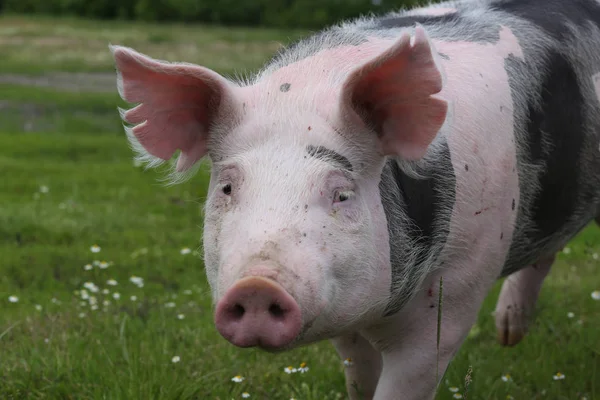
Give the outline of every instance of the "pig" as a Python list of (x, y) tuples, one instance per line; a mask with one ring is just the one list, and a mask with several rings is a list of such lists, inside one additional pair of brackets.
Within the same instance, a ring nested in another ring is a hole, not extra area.
[[(345, 371), (349, 398), (422, 400), (433, 398), (442, 376), (475, 321), (486, 294), (498, 279), (505, 278), (495, 312), (498, 341), (512, 347), (523, 339), (542, 284), (561, 248), (590, 222), (600, 219), (600, 2), (593, 0), (470, 0), (440, 4), (349, 20), (302, 39), (277, 53), (258, 73), (244, 79), (229, 79), (204, 66), (156, 60), (126, 47), (112, 46), (121, 98), (135, 107), (120, 112), (137, 158), (151, 167), (170, 161), (169, 182), (175, 183), (194, 175), (204, 159), (210, 162), (210, 181), (204, 206), (203, 252), (206, 271), (214, 302), (216, 330), (233, 345), (278, 352), (329, 338), (342, 359), (353, 359)], [(437, 339), (440, 289), (442, 293), (439, 349)]]

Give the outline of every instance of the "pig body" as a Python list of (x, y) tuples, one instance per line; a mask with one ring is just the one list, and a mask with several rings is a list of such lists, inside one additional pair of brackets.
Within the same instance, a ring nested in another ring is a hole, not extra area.
[(215, 322), (222, 335), (237, 346), (282, 350), (323, 339), (331, 339), (341, 357), (354, 360), (346, 372), (350, 398), (357, 396), (355, 386), (369, 399), (432, 399), (436, 386), (439, 278), (443, 278), (443, 307), (438, 369), (444, 371), (474, 322), (485, 295), (498, 278), (507, 276), (495, 311), (499, 342), (511, 346), (522, 339), (539, 290), (557, 252), (592, 219), (600, 217), (600, 1), (578, 0), (567, 4), (554, 0), (470, 1), (447, 3), (348, 22), (302, 40), (277, 54), (257, 75), (246, 81), (232, 82), (203, 67), (157, 61), (125, 48), (114, 47), (122, 98), (139, 106), (122, 113), (138, 156), (152, 165), (168, 160), (180, 149), (173, 177), (186, 176), (205, 154), (212, 162), (204, 232), (205, 265), (216, 305)]

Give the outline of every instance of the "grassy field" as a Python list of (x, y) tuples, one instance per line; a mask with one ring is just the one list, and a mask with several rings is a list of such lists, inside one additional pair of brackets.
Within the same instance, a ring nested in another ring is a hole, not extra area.
[[(157, 183), (160, 174), (135, 167), (115, 109), (120, 103), (115, 91), (105, 85), (67, 85), (71, 81), (51, 74), (82, 72), (99, 78), (112, 71), (107, 43), (131, 45), (158, 58), (199, 62), (227, 73), (257, 68), (278, 46), (302, 33), (254, 30), (5, 17), (0, 19), (0, 118), (0, 399), (239, 399), (245, 391), (254, 399), (324, 400), (345, 398), (343, 366), (328, 341), (279, 355), (235, 348), (219, 336), (213, 325), (210, 298), (199, 251), (202, 222), (201, 208), (208, 178), (206, 168), (188, 183), (166, 188)], [(590, 294), (600, 288), (600, 228), (591, 225), (562, 252), (542, 291), (536, 319), (526, 340), (514, 349), (497, 346), (492, 313), (500, 283), (487, 298), (474, 329), (445, 376), (437, 399), (454, 399), (453, 386), (465, 396), (465, 375), (472, 368), (468, 399), (600, 399), (600, 304)], [(304, 361), (310, 369), (305, 373), (284, 373), (285, 366), (297, 367)], [(231, 381), (236, 374), (245, 377), (241, 383)], [(552, 379), (560, 371), (566, 379)]]

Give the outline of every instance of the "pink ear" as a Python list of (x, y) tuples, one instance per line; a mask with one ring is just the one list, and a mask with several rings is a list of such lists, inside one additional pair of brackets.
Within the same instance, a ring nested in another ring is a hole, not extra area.
[(375, 129), (380, 137), (382, 148), (385, 155), (396, 155), (408, 160), (415, 160), (423, 157), (445, 120), (448, 107), (446, 101), (431, 96), (442, 90), (442, 75), (434, 60), (431, 45), (425, 31), (420, 25), (415, 28), (414, 42), (411, 46), (409, 33), (405, 32), (391, 48), (351, 73), (342, 91), (342, 100), (345, 106), (349, 105), (354, 113), (362, 118), (364, 122)]
[(116, 46), (111, 46), (119, 76), (119, 90), (122, 98), (129, 103), (142, 103), (122, 115), (125, 122), (135, 125), (132, 130), (133, 135), (148, 153), (163, 160), (169, 160), (179, 148), (181, 153), (177, 162), (177, 171), (185, 171), (204, 156), (207, 150), (208, 129), (217, 109), (222, 103), (228, 89), (228, 82), (218, 74), (206, 68), (194, 65), (159, 62), (127, 48)]

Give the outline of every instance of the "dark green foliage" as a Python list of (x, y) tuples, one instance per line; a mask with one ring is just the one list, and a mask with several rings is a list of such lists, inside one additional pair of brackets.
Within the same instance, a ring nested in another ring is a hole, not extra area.
[(148, 21), (175, 21), (230, 25), (257, 26), (318, 29), (340, 21), (371, 13), (379, 14), (392, 10), (413, 6), (425, 2), (421, 0), (382, 0), (373, 4), (373, 0), (194, 0), (0, 0), (0, 12), (49, 14), (54, 15), (71, 15), (101, 19), (134, 19)]

